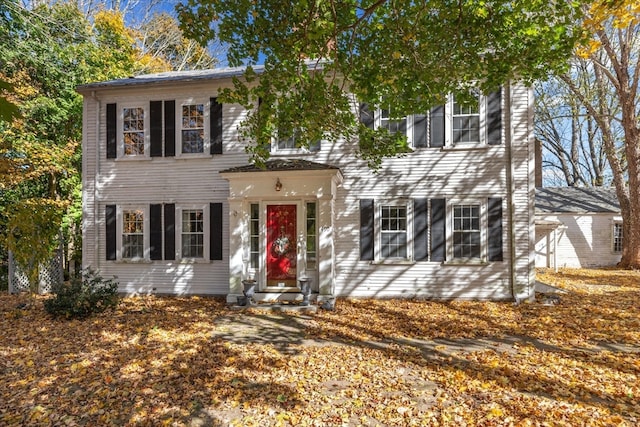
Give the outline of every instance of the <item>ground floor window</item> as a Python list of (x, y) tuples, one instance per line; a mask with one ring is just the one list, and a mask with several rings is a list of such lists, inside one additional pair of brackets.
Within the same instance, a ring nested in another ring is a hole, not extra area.
[(369, 199), (360, 199), (360, 260), (384, 263), (429, 261), (433, 262), (478, 263), (503, 261), (503, 202), (501, 197), (453, 199), (416, 197), (412, 199), (400, 199), (396, 201)]
[(623, 230), (622, 223), (616, 221), (613, 225), (612, 238), (613, 252), (618, 253), (622, 253), (623, 237)]
[(144, 248), (144, 234), (145, 230), (144, 223), (144, 211), (140, 209), (127, 209), (122, 211), (122, 259), (141, 259), (145, 257)]
[(380, 257), (384, 259), (391, 258), (407, 258), (407, 206), (382, 205), (380, 213)]
[(105, 241), (105, 258), (110, 261), (145, 262), (149, 261), (182, 259), (189, 260), (223, 260), (224, 219), (223, 204), (219, 202), (193, 206), (170, 203), (153, 203), (137, 206), (109, 204), (104, 207)]
[(182, 212), (182, 229), (181, 238), (182, 258), (204, 258), (204, 209), (184, 209)]
[(480, 204), (459, 204), (453, 206), (453, 228), (452, 232), (453, 244), (453, 259), (481, 259), (481, 246), (480, 211)]

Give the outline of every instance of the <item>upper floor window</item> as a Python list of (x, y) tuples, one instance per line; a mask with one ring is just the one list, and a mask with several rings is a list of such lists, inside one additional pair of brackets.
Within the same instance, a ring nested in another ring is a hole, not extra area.
[(293, 134), (286, 138), (277, 138), (275, 142), (271, 146), (271, 152), (275, 154), (299, 154), (307, 152), (315, 152), (320, 150), (321, 142), (317, 141), (309, 144), (308, 148), (302, 148), (300, 145), (300, 130), (294, 130)]
[(464, 143), (480, 143), (480, 99), (476, 98), (474, 102), (466, 103), (461, 103), (452, 96), (451, 132), (453, 144)]
[(618, 222), (613, 223), (612, 238), (613, 253), (621, 253), (623, 245), (623, 230), (622, 223)]
[(368, 104), (364, 103), (359, 104), (359, 119), (367, 128), (374, 129), (383, 128), (394, 134), (400, 133), (405, 134), (409, 145), (415, 148), (442, 148), (446, 147), (473, 148), (480, 146), (499, 145), (502, 141), (502, 91), (498, 90), (487, 95), (476, 93), (463, 98), (449, 95), (445, 103), (432, 107), (429, 112), (413, 114), (403, 117), (397, 117), (393, 110), (393, 106), (383, 106), (378, 109), (370, 109)]
[(123, 118), (122, 123), (124, 154), (128, 156), (145, 155), (145, 112), (143, 107), (125, 107), (122, 111)]
[(397, 118), (393, 117), (392, 112), (392, 108), (388, 107), (387, 109), (382, 109), (378, 111), (379, 119), (379, 127), (386, 129), (392, 134), (401, 133), (407, 133), (407, 117)]
[(190, 153), (204, 153), (205, 129), (205, 109), (204, 104), (186, 104), (182, 105), (181, 120), (181, 152), (185, 154)]

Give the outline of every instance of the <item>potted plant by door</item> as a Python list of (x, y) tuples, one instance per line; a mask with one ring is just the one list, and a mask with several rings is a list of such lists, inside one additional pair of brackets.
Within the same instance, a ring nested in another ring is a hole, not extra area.
[(300, 287), (303, 298), (301, 305), (305, 306), (309, 306), (310, 305), (311, 283), (311, 279), (305, 275), (302, 275), (299, 279)]
[(242, 301), (239, 301), (239, 305), (246, 306), (255, 305), (254, 295), (255, 293), (256, 279), (249, 278), (242, 281), (244, 298)]

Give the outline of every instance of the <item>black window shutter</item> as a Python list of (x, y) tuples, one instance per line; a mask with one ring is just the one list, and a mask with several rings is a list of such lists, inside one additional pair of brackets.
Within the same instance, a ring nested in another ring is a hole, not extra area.
[(424, 198), (417, 199), (414, 199), (414, 259), (417, 261), (424, 261), (428, 260), (428, 199)]
[(150, 157), (162, 157), (162, 101), (150, 101)]
[(210, 260), (223, 260), (223, 208), (222, 203), (210, 203)]
[(446, 199), (431, 199), (431, 261), (442, 262), (446, 260)]
[(488, 198), (488, 261), (503, 261), (503, 251), (502, 228), (502, 198)]
[(360, 260), (367, 261), (374, 260), (374, 199), (360, 199)]
[(428, 147), (427, 126), (427, 115), (413, 115), (413, 147), (418, 148), (424, 147)]
[(116, 260), (116, 236), (117, 232), (116, 221), (116, 205), (106, 205), (105, 210), (106, 238), (106, 260)]
[(501, 98), (501, 88), (498, 91), (490, 93), (487, 98), (487, 143), (490, 145), (499, 145), (502, 141), (501, 135), (502, 121)]
[(150, 260), (162, 260), (162, 234), (163, 230), (162, 223), (162, 204), (150, 204)]
[(175, 260), (175, 204), (165, 204), (164, 207), (164, 260)]
[(430, 147), (443, 147), (445, 143), (445, 109), (443, 104), (439, 106), (433, 107), (430, 113)]
[(106, 158), (117, 158), (117, 111), (115, 103), (110, 103), (106, 105), (106, 144), (107, 142), (106, 151)]
[(210, 98), (210, 150), (211, 154), (222, 154), (223, 152), (222, 134), (223, 130), (222, 115), (222, 104), (218, 103), (217, 98)]
[(165, 157), (171, 157), (175, 156), (175, 144), (176, 146), (175, 137), (176, 130), (175, 127), (175, 101), (170, 100), (168, 101), (164, 101), (164, 142), (165, 144), (164, 149), (164, 153)]
[(367, 128), (372, 129), (374, 128), (374, 112), (370, 110), (369, 105), (365, 103), (359, 103), (359, 116), (360, 120)]

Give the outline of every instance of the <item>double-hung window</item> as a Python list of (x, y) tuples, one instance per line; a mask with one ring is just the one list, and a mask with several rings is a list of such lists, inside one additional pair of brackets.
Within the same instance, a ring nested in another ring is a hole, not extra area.
[(316, 152), (320, 150), (321, 146), (321, 141), (317, 141), (310, 143), (307, 149), (300, 148), (300, 131), (296, 129), (291, 136), (284, 138), (277, 138), (271, 146), (271, 152), (276, 155), (285, 155), (300, 154), (308, 152)]
[(378, 113), (379, 117), (379, 127), (383, 128), (388, 130), (390, 134), (394, 134), (398, 133), (405, 134), (407, 133), (407, 117), (403, 117), (399, 118), (393, 117), (392, 112), (392, 108), (388, 107), (387, 109), (380, 109)]
[(195, 259), (204, 258), (204, 209), (183, 209), (181, 213), (181, 254), (182, 258), (190, 258)]
[(146, 153), (146, 143), (147, 145), (146, 131), (145, 108), (138, 106), (126, 106), (122, 108), (122, 151), (125, 156), (144, 156)]
[(454, 97), (452, 100), (452, 140), (453, 144), (465, 143), (480, 144), (480, 101), (478, 97), (472, 102), (466, 104), (458, 102)]
[(452, 231), (453, 249), (453, 258), (459, 260), (479, 260), (482, 256), (481, 215), (480, 217), (481, 208), (479, 204), (457, 204), (453, 206), (453, 227)]
[(144, 233), (145, 229), (144, 222), (145, 215), (143, 210), (139, 209), (126, 209), (122, 211), (122, 258), (131, 260), (138, 259), (142, 259), (145, 257), (144, 248)]
[(408, 222), (406, 205), (382, 205), (380, 209), (380, 257), (384, 259), (395, 258), (407, 259), (407, 226)]
[(181, 110), (181, 154), (187, 154), (204, 153), (205, 137), (205, 105), (202, 103), (196, 103), (194, 104), (183, 104)]
[(614, 222), (612, 230), (612, 248), (614, 253), (621, 253), (623, 245), (623, 224), (620, 222)]
[(446, 135), (446, 145), (453, 147), (469, 147), (487, 144), (486, 123), (486, 97), (479, 94), (473, 94), (470, 98), (458, 99), (455, 96), (451, 95), (446, 106), (446, 124), (447, 130)]

